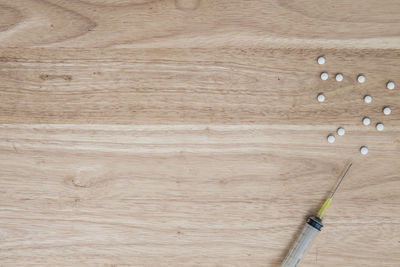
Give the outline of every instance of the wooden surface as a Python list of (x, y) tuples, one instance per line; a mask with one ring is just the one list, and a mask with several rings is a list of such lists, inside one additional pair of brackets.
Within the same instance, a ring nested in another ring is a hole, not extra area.
[[(16, 0), (12, 1), (0, 0), (0, 266), (15, 266), (278, 266), (304, 223), (305, 217), (314, 213), (323, 202), (347, 162), (352, 161), (354, 165), (328, 212), (323, 230), (300, 266), (399, 266), (400, 256), (400, 2), (393, 0), (376, 1), (204, 0)], [(333, 144), (327, 144), (326, 137), (341, 125), (348, 131)], [(397, 88), (390, 92), (384, 86), (389, 79), (397, 82)], [(315, 100), (319, 92), (325, 92), (328, 101), (321, 104)], [(366, 84), (358, 84), (355, 79), (360, 72), (367, 76)], [(370, 116), (373, 124), (367, 127), (361, 125), (362, 116)], [(323, 67), (315, 63), (318, 55), (325, 55), (327, 62)], [(385, 124), (385, 131), (377, 132), (373, 127), (378, 120)], [(384, 116), (381, 110), (384, 105), (392, 106), (392, 115)], [(372, 95), (374, 101), (367, 106), (361, 99), (366, 94)], [(358, 149), (367, 144), (370, 154), (361, 157)], [(344, 81), (338, 84), (333, 77), (338, 71), (344, 74)], [(328, 71), (331, 79), (321, 82), (320, 71)]]

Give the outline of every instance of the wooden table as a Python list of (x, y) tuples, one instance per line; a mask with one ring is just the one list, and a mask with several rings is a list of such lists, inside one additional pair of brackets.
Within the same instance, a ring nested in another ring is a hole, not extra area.
[[(302, 266), (399, 266), (400, 255), (400, 2), (393, 0), (335, 1), (237, 0), (0, 0), (0, 266), (88, 266), (278, 266), (304, 223), (305, 218), (315, 212), (327, 196), (347, 162), (352, 161), (354, 165), (328, 212), (323, 230), (305, 258)], [(325, 139), (341, 125), (347, 133), (331, 145)], [(392, 108), (391, 116), (383, 116), (382, 109), (386, 104)], [(369, 154), (363, 157), (358, 150), (363, 145), (369, 146)], [(385, 89), (387, 80), (395, 81), (397, 86), (394, 90)], [(375, 130), (376, 122), (383, 122), (386, 128), (381, 133)], [(371, 126), (362, 126), (362, 116), (370, 116)], [(326, 97), (325, 103), (317, 103), (316, 97), (322, 91)], [(356, 80), (359, 73), (366, 75), (366, 82), (360, 85)], [(321, 55), (326, 56), (326, 64), (318, 66), (316, 59)], [(371, 104), (365, 104), (362, 99), (368, 93), (374, 98)], [(345, 75), (342, 83), (334, 80), (336, 72)], [(322, 71), (329, 72), (328, 81), (319, 79)]]

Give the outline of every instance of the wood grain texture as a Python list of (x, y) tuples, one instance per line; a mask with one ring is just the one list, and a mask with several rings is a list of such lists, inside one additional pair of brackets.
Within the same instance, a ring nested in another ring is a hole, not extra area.
[[(390, 91), (386, 89), (386, 80), (400, 81), (400, 53), (396, 50), (381, 51), (365, 50), (359, 52), (352, 50), (337, 51), (248, 49), (110, 49), (83, 50), (79, 49), (2, 49), (0, 82), (3, 89), (0, 122), (10, 123), (14, 122), (51, 123), (166, 124), (218, 123), (231, 124), (252, 123), (293, 124), (358, 124), (363, 113), (386, 121), (390, 124), (399, 125), (399, 94), (396, 90)], [(320, 53), (326, 54), (330, 61), (323, 68), (314, 62)], [(381, 109), (384, 104), (393, 106), (393, 116), (383, 118)], [(316, 95), (321, 91), (325, 93), (329, 101), (321, 105), (316, 100)], [(361, 85), (356, 82), (358, 73), (364, 73), (368, 78), (368, 83)], [(361, 99), (366, 94), (374, 95), (374, 102), (366, 106)], [(334, 82), (334, 74), (340, 71), (346, 76), (342, 83)], [(320, 71), (328, 71), (332, 78), (327, 82), (320, 79)]]
[(350, 47), (365, 48), (398, 48), (400, 41), (400, 19), (398, 15), (400, 4), (397, 0), (366, 0), (362, 1), (330, 0), (311, 1), (307, 0), (294, 1), (290, 0), (256, 0), (250, 1), (228, 0), (57, 0), (17, 0), (13, 1), (1, 0), (0, 29), (5, 29), (0, 34), (1, 46), (16, 47), (30, 47), (34, 46), (47, 47), (180, 47), (210, 47), (232, 46), (247, 47), (256, 45), (281, 47), (285, 46), (338, 48)]
[(368, 132), (366, 139), (380, 143), (376, 147), (370, 145), (372, 157), (361, 158), (357, 150), (357, 141), (363, 133), (354, 128), (349, 129), (349, 136), (341, 146), (330, 149), (322, 137), (327, 129), (322, 127), (284, 126), (207, 126), (203, 125), (181, 126), (41, 125), (3, 125), (0, 130), (1, 146), (2, 240), (1, 250), (3, 263), (71, 264), (86, 263), (98, 264), (157, 265), (275, 265), (279, 263), (307, 214), (315, 211), (330, 189), (348, 158), (353, 158), (354, 168), (334, 204), (327, 218), (328, 224), (305, 261), (312, 267), (320, 264), (349, 266), (364, 265), (394, 266), (400, 259), (397, 252), (400, 218), (396, 211), (399, 207), (399, 149), (393, 149), (389, 132), (379, 138)]
[[(355, 163), (328, 213), (324, 229), (305, 258), (302, 266), (397, 266), (400, 260), (400, 25), (398, 1), (302, 1), (115, 0), (0, 0), (0, 266), (278, 266), (304, 223), (306, 216), (314, 213), (323, 202), (347, 161)], [(328, 145), (326, 137), (341, 125), (347, 134)], [(362, 116), (370, 116), (374, 125), (367, 127), (361, 125)], [(361, 85), (355, 81), (359, 73), (366, 74), (367, 82)], [(318, 104), (315, 96), (323, 91), (328, 101)], [(396, 81), (397, 89), (389, 91), (385, 86), (388, 80)], [(358, 149), (366, 144), (371, 152), (366, 156), (361, 156)], [(318, 55), (325, 55), (327, 63), (322, 66), (315, 63)], [(374, 101), (367, 106), (361, 99), (366, 94), (372, 95)], [(392, 115), (384, 116), (381, 109), (386, 105), (392, 106)], [(384, 132), (375, 131), (374, 124), (379, 121), (385, 124)], [(343, 73), (344, 81), (338, 84), (333, 77), (338, 72)], [(329, 81), (321, 81), (319, 75), (323, 71), (330, 73)]]

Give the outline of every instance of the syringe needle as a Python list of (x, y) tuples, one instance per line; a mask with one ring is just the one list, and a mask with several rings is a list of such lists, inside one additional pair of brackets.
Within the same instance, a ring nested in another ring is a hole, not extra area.
[(350, 163), (346, 169), (346, 170), (340, 180), (335, 188), (332, 193), (330, 197), (332, 199), (337, 190), (341, 184), (344, 178), (352, 165), (352, 163)]
[(352, 163), (350, 163), (347, 167), (343, 175), (339, 181), (337, 185), (330, 196), (324, 203), (318, 212), (317, 216), (321, 219), (323, 218), (325, 214), (331, 203), (333, 197), (337, 190), (341, 184), (344, 178), (348, 172), (350, 168), (352, 165)]

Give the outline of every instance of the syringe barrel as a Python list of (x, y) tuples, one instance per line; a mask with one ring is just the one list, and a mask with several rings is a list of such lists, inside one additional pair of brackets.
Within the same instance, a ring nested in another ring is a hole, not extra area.
[(300, 235), (295, 242), (283, 262), (281, 266), (284, 267), (296, 267), (299, 263), (305, 254), (307, 250), (312, 243), (312, 242), (320, 231), (323, 225), (322, 226), (321, 220), (317, 217), (310, 217), (307, 222)]

